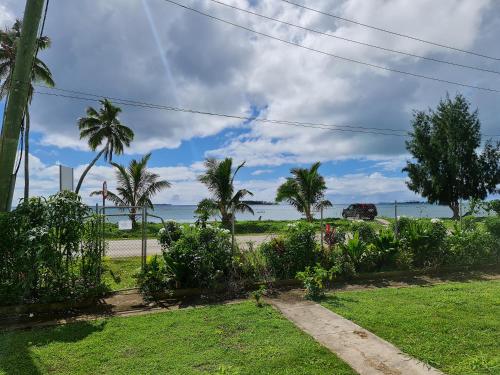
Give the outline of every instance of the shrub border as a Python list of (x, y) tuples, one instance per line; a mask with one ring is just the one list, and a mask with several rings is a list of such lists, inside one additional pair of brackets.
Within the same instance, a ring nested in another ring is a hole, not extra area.
[[(353, 277), (348, 278), (342, 277), (336, 277), (333, 282), (353, 282), (367, 280), (371, 280), (412, 277), (416, 276), (427, 275), (445, 274), (454, 272), (469, 271), (500, 271), (500, 264), (496, 263), (492, 264), (480, 265), (472, 266), (451, 266), (432, 269), (406, 270), (364, 273), (360, 273)], [(76, 309), (81, 309), (94, 306), (103, 298), (124, 293), (130, 293), (131, 290), (139, 290), (136, 288), (132, 288), (125, 291), (110, 292), (106, 293), (101, 297), (88, 298), (80, 300), (63, 301), (59, 302), (12, 305), (0, 306), (0, 317), (10, 317), (16, 314), (41, 313), (46, 313)], [(163, 298), (169, 298), (180, 299), (186, 297), (194, 297), (204, 294), (208, 291), (214, 294), (220, 294), (229, 291), (225, 286), (220, 286), (210, 290), (199, 288), (193, 288), (177, 289), (156, 297)], [(296, 279), (290, 279), (286, 280), (277, 280), (270, 283), (274, 288), (286, 288), (302, 286), (302, 283)], [(243, 286), (243, 291), (250, 291), (258, 289), (261, 285), (265, 285), (265, 282), (255, 282)]]

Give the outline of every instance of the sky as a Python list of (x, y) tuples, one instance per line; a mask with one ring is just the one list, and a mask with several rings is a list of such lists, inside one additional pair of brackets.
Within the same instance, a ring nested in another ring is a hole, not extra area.
[[(207, 18), (162, 0), (50, 0), (44, 34), (52, 39), (52, 47), (38, 55), (50, 68), (58, 88), (169, 106), (242, 116), (314, 123), (409, 130), (413, 111), (434, 107), (447, 94), (462, 93), (479, 112), (483, 134), (499, 134), (497, 105), (500, 94), (417, 78), (350, 62), (287, 44)], [(289, 175), (290, 168), (319, 161), (328, 187), (327, 196), (333, 203), (402, 201), (421, 199), (406, 187), (402, 169), (408, 159), (403, 137), (367, 133), (349, 132), (209, 116), (156, 109), (122, 106), (121, 121), (135, 131), (135, 140), (125, 154), (114, 157), (114, 161), (125, 164), (150, 152), (150, 168), (173, 185), (153, 198), (154, 203), (194, 204), (209, 193), (197, 180), (206, 157), (231, 157), (246, 164), (237, 177), (236, 186), (249, 189), (257, 200), (274, 200), (276, 189)], [(357, 21), (462, 49), (499, 58), (500, 3), (488, 0), (314, 0), (295, 0), (301, 4)], [(447, 65), (355, 44), (267, 20), (229, 8), (209, 0), (177, 0), (183, 4), (251, 29), (315, 49), (388, 68), (500, 90), (500, 75)], [(94, 154), (80, 138), (76, 123), (88, 106), (99, 107), (94, 101), (72, 99), (39, 93), (35, 95), (30, 111), (32, 124), (30, 164), (31, 195), (49, 195), (58, 191), (58, 164), (74, 167), (77, 179)], [(388, 34), (306, 10), (279, 0), (220, 0), (225, 3), (307, 28), (416, 55), (494, 70), (499, 67), (495, 61)], [(88, 203), (96, 202), (88, 195), (106, 180), (111, 191), (116, 186), (113, 168), (100, 160), (83, 183), (82, 195)], [(24, 0), (0, 0), (0, 27), (6, 28), (23, 15)], [(15, 203), (23, 195), (22, 165), (16, 186)], [(37, 87), (40, 92), (63, 93)]]

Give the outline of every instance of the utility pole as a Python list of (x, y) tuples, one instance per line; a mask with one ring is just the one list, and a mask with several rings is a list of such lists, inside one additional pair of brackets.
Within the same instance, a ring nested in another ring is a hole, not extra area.
[(20, 133), (21, 125), (26, 107), (31, 78), (31, 74), (34, 57), (39, 26), (45, 0), (27, 0), (26, 3), (20, 39), (17, 46), (16, 55), (11, 81), (11, 85), (0, 138), (0, 212), (10, 210), (15, 186), (15, 177), (13, 173)]

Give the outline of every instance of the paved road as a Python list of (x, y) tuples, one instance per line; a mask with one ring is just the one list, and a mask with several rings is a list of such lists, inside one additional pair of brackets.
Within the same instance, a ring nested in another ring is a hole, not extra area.
[[(129, 240), (108, 240), (108, 248), (106, 255), (114, 258), (136, 256), (141, 256), (141, 239), (131, 239)], [(240, 235), (236, 236), (237, 244), (242, 248), (248, 248), (248, 243), (252, 241), (253, 246), (257, 246), (263, 242), (268, 241), (277, 235), (274, 234), (254, 234), (250, 235)], [(161, 247), (156, 239), (148, 239), (147, 244), (147, 255), (161, 254)]]
[[(135, 256), (141, 256), (141, 239), (131, 239), (129, 240), (112, 240), (108, 241), (108, 250), (106, 255), (113, 258)], [(247, 249), (250, 242), (255, 247), (271, 239), (277, 235), (275, 234), (250, 234), (248, 235), (237, 235), (236, 237), (237, 243), (240, 248)], [(147, 255), (161, 254), (161, 248), (157, 240), (158, 239), (148, 239), (147, 244)], [(375, 219), (380, 223), (386, 226), (390, 224), (389, 222), (383, 219), (379, 219)], [(317, 240), (320, 241), (320, 234), (317, 232)]]

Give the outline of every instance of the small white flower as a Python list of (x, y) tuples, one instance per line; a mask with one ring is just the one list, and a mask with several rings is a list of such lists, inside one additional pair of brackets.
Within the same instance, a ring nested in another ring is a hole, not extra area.
[(165, 228), (162, 228), (159, 230), (159, 234), (161, 234), (165, 233)]
[(441, 220), (437, 218), (432, 218), (431, 221), (431, 223), (435, 224), (437, 223), (441, 223)]

